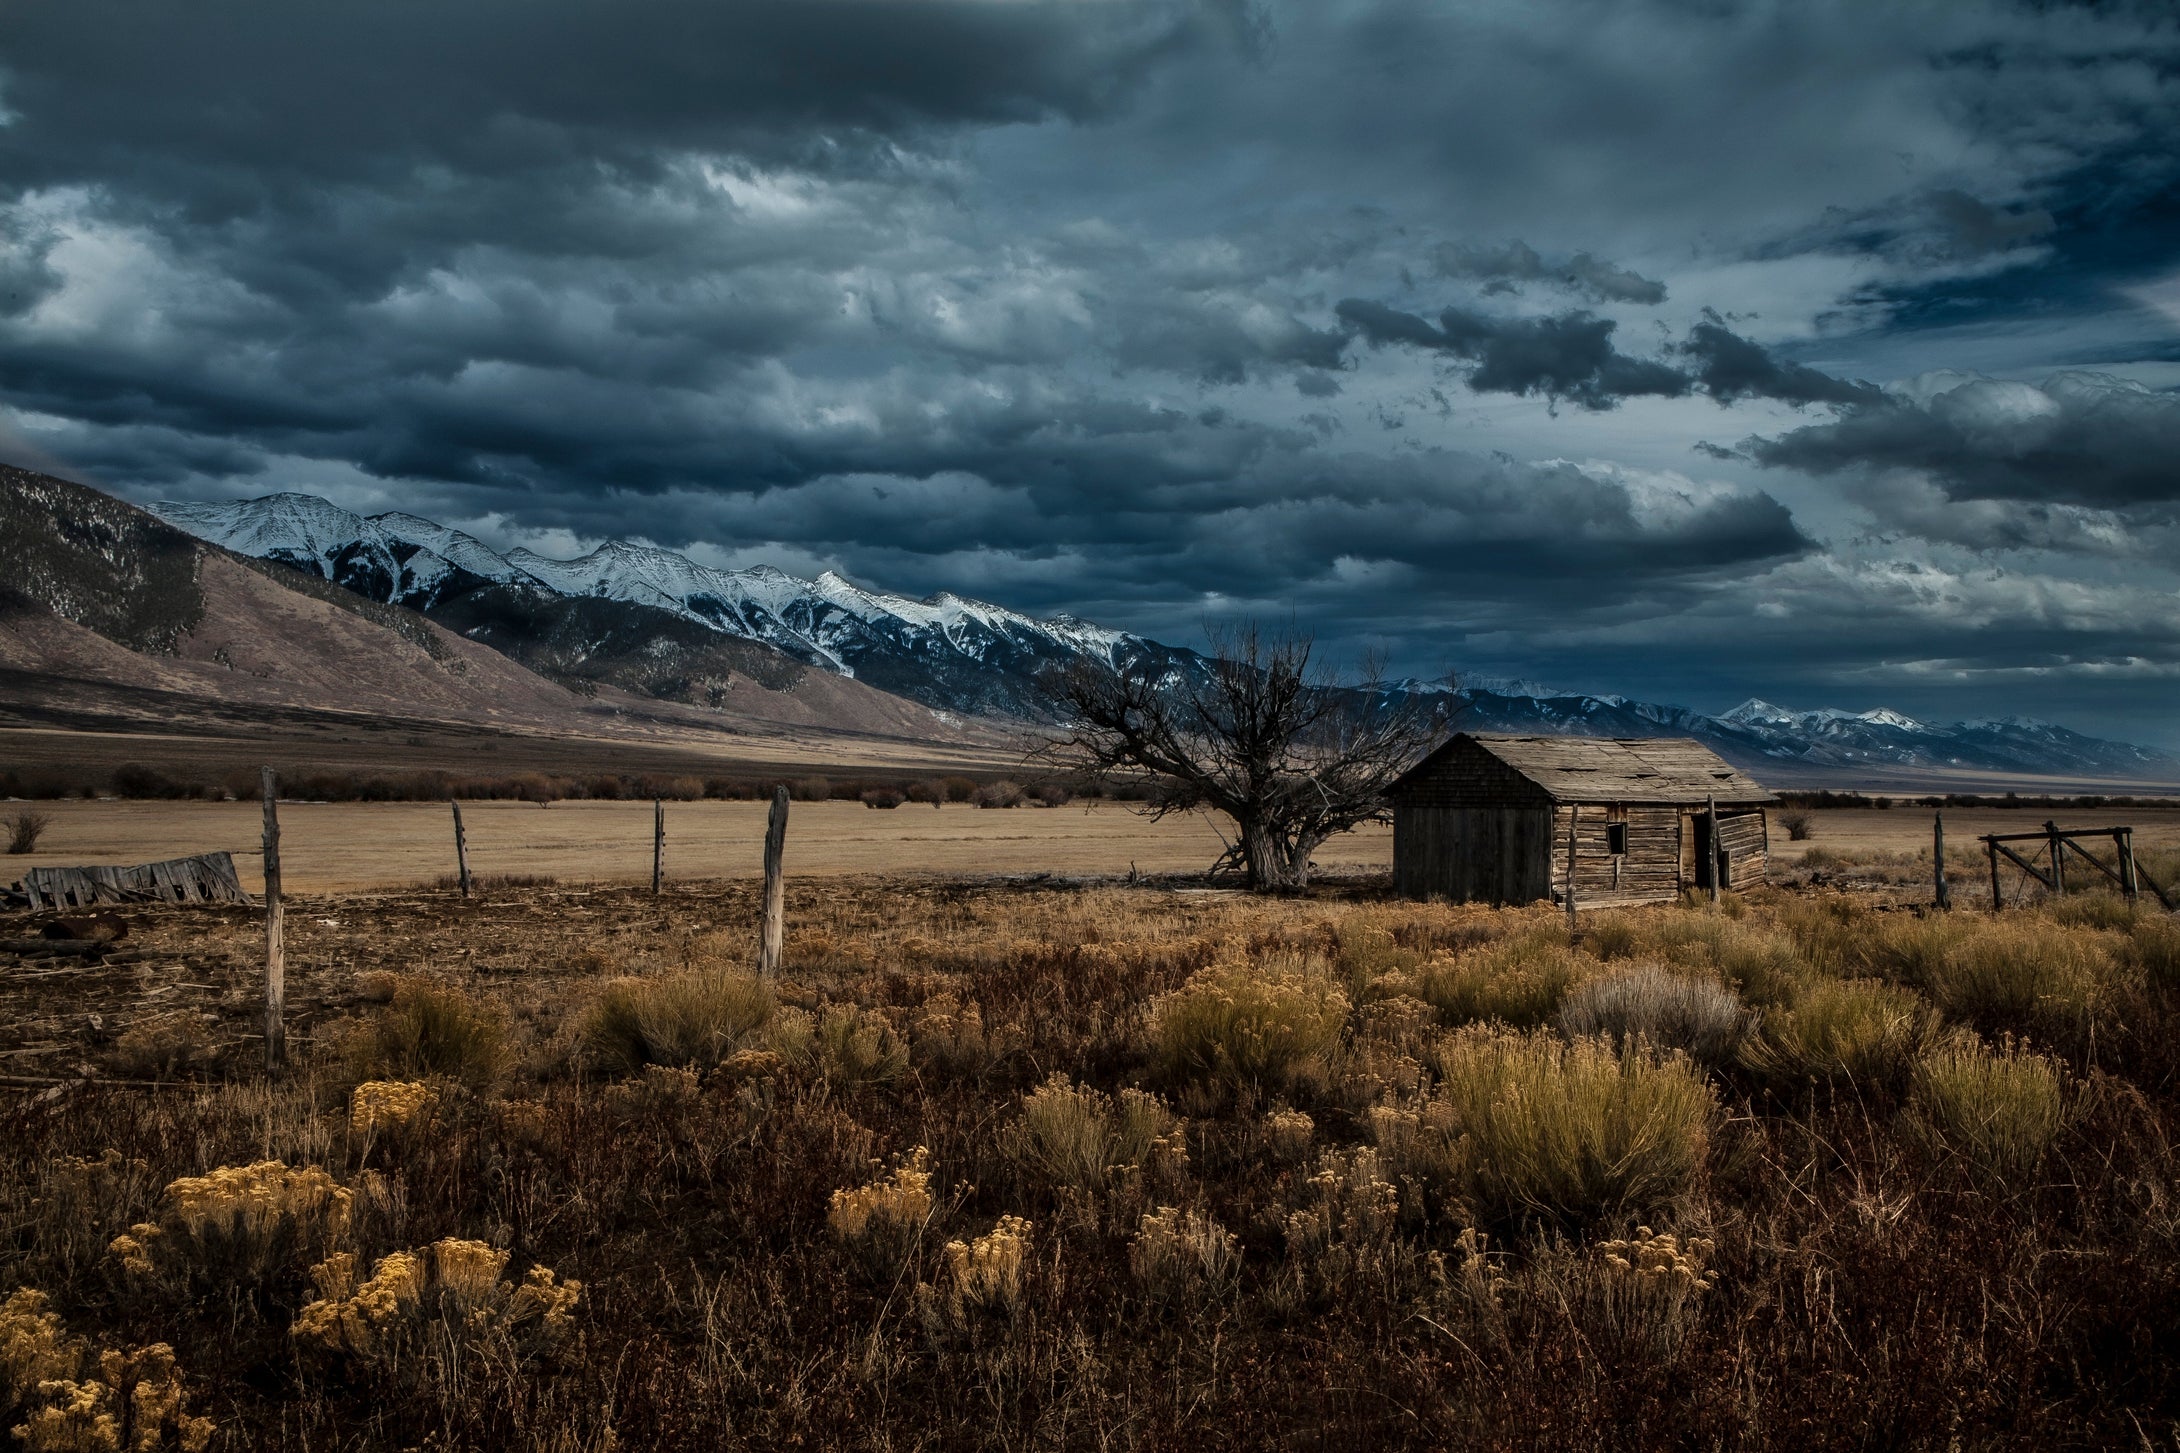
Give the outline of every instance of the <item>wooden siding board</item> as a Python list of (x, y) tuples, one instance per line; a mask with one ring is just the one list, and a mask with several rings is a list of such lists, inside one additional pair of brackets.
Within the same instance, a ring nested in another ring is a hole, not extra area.
[(221, 852), (134, 866), (43, 867), (26, 870), (21, 885), (32, 907), (87, 907), (147, 902), (252, 901), (241, 887), (230, 853)]
[(1395, 808), (1395, 887), (1400, 896), (1418, 899), (1440, 897), (1453, 901), (1527, 903), (1548, 896), (1548, 815), (1542, 809), (1425, 807), (1404, 803)]

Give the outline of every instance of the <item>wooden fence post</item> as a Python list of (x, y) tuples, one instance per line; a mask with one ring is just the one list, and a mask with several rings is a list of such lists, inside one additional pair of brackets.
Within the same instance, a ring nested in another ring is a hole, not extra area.
[(2123, 897), (2130, 904), (2137, 903), (2139, 896), (2139, 881), (2132, 846), (2132, 828), (2115, 829), (2114, 835), (2122, 882)]
[(1575, 935), (1577, 923), (1576, 884), (1577, 858), (1577, 825), (1579, 805), (1569, 804), (1569, 830), (1567, 844), (1567, 879), (1565, 889), (1565, 901), (1568, 931), (1570, 939)]
[(461, 809), (458, 801), (451, 801), (450, 805), (452, 809), (455, 843), (457, 855), (459, 886), (461, 895), (465, 900), (471, 896), (472, 880), (466, 854), (466, 834)]
[(789, 807), (789, 795), (786, 786), (776, 787), (770, 810), (765, 844), (763, 920), (757, 967), (759, 976), (773, 976), (780, 968), (784, 938), (784, 888), (782, 864)]
[(1986, 842), (1989, 859), (1989, 867), (1992, 898), (1992, 910), (1994, 914), (2003, 908), (1999, 862), (1998, 847), (1995, 837), (1987, 837)]
[(2052, 889), (2055, 897), (2064, 897), (2067, 893), (2063, 854), (2063, 841), (2053, 820), (2048, 820), (2044, 826), (2048, 837), (2052, 874)]
[(277, 809), (277, 785), (275, 771), (267, 765), (261, 772), (263, 803), (263, 863), (265, 883), (266, 928), (265, 999), (265, 1063), (269, 1071), (281, 1067), (286, 1061), (284, 1022), (284, 931)]
[(1950, 910), (1950, 894), (1946, 873), (1944, 831), (1941, 811), (1934, 813), (1934, 903), (1941, 910)]
[(654, 799), (654, 855), (651, 888), (654, 897), (661, 892), (663, 876), (664, 817), (662, 799)]
[(1714, 905), (1719, 903), (1721, 895), (1721, 864), (1723, 856), (1721, 850), (1720, 827), (1714, 795), (1709, 795), (1706, 801), (1706, 810), (1708, 823), (1707, 839), (1709, 890), (1709, 901)]

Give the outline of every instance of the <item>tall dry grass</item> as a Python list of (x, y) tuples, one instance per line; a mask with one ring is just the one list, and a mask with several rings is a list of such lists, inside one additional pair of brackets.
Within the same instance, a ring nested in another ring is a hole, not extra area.
[[(181, 1417), (212, 1419), (220, 1447), (996, 1447), (2139, 1446), (2180, 1413), (2169, 1309), (2180, 1300), (2180, 1121), (2163, 1044), (2180, 1037), (2169, 922), (2099, 906), (1919, 919), (1878, 897), (1754, 895), (1725, 912), (1667, 906), (1603, 914), (1570, 944), (1549, 914), (1360, 901), (878, 882), (792, 885), (788, 963), (768, 1009), (674, 976), (716, 968), (705, 934), (753, 915), (746, 886), (687, 889), (664, 916), (646, 894), (537, 888), (545, 914), (499, 894), (451, 917), (444, 897), (376, 903), (354, 967), (400, 967), (444, 996), (349, 1003), (353, 974), (291, 964), (292, 1003), (325, 993), (381, 1051), (366, 1094), (338, 1037), (301, 1033), (292, 1073), (263, 1079), (248, 1053), (176, 1064), (160, 1089), (23, 1087), (0, 1102), (0, 1300), (32, 1290), (86, 1354), (169, 1347), (175, 1377), (123, 1375), (89, 1400), (179, 1388)], [(618, 977), (667, 990), (604, 1078), (581, 1033)], [(2062, 1042), (2049, 1000), (2076, 966), (2098, 995), (2091, 1039)], [(253, 924), (204, 914), (191, 954), (254, 954)], [(473, 1063), (452, 1023), (498, 1027), (488, 1075)], [(516, 942), (519, 967), (446, 972)], [(227, 1171), (220, 1203), (167, 1188)], [(2027, 1044), (2003, 1036), (2020, 1012), (2042, 1027)]]

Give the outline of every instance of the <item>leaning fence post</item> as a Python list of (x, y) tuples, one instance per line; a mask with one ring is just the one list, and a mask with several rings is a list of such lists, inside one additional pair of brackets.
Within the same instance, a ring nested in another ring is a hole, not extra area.
[(2132, 846), (2132, 829), (2128, 828), (2115, 829), (2114, 836), (2121, 872), (2122, 886), (2124, 899), (2131, 905), (2139, 900), (2139, 881)]
[(466, 854), (466, 834), (461, 809), (458, 801), (450, 801), (452, 812), (458, 871), (459, 889), (464, 900), (471, 896), (472, 880)]
[(1720, 882), (1722, 858), (1718, 817), (1714, 794), (1706, 798), (1709, 892), (1709, 901), (1715, 905), (1720, 901), (1721, 891)]
[(1570, 939), (1576, 932), (1577, 921), (1576, 888), (1577, 848), (1577, 824), (1579, 805), (1569, 804), (1569, 829), (1567, 843), (1567, 878), (1565, 890), (1565, 901)]
[(2064, 897), (2067, 893), (2063, 855), (2064, 842), (2053, 820), (2047, 820), (2045, 827), (2048, 838), (2052, 872), (2052, 890), (2055, 897)]
[(784, 889), (782, 862), (789, 807), (789, 796), (786, 786), (776, 787), (769, 814), (764, 859), (763, 921), (757, 967), (759, 976), (775, 975), (780, 967), (784, 937)]
[(1950, 909), (1950, 894), (1946, 874), (1944, 832), (1941, 810), (1934, 814), (1934, 900), (1937, 907), (1942, 910)]
[(651, 888), (654, 897), (661, 892), (663, 875), (664, 820), (662, 799), (654, 799), (654, 853)]
[(284, 1064), (286, 1057), (284, 1022), (284, 938), (276, 774), (268, 765), (260, 771), (263, 800), (263, 857), (266, 915), (265, 1013), (266, 1067), (273, 1070)]

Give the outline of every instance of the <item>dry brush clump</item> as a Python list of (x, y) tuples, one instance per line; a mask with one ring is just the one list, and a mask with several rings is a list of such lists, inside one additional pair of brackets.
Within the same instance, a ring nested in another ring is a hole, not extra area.
[(1372, 1118), (1372, 1131), (1395, 1165), (1440, 1189), (1453, 1216), (1498, 1227), (1550, 1227), (1577, 1231), (1669, 1208), (1690, 1193), (1701, 1171), (1718, 1108), (1714, 1092), (1691, 1061), (1636, 1045), (1618, 1051), (1602, 1039), (1563, 1040), (1553, 1033), (1474, 1026), (1447, 1036), (1434, 1055), (1438, 1083), (1416, 1104), (1383, 1106)]
[(1288, 1092), (1323, 1081), (1338, 1046), (1351, 1008), (1347, 994), (1322, 967), (1287, 955), (1255, 961), (1237, 951), (1191, 976), (1183, 987), (1154, 1001), (1150, 1039), (1159, 1067), (1168, 1077), (1212, 1096)]
[(1739, 1050), (1748, 1021), (1734, 993), (1715, 982), (1672, 973), (1647, 964), (1585, 981), (1563, 999), (1557, 1018), (1562, 1032), (1571, 1038), (1603, 1035), (1619, 1050), (1639, 1045), (1658, 1050), (1682, 1052), (1701, 1065), (1715, 1067), (1729, 1063)]
[(593, 1060), (610, 1074), (633, 1074), (648, 1066), (710, 1070), (747, 1046), (771, 1023), (777, 1006), (771, 988), (753, 975), (717, 968), (684, 970), (650, 978), (623, 978), (607, 984), (584, 1016), (581, 1040)]

